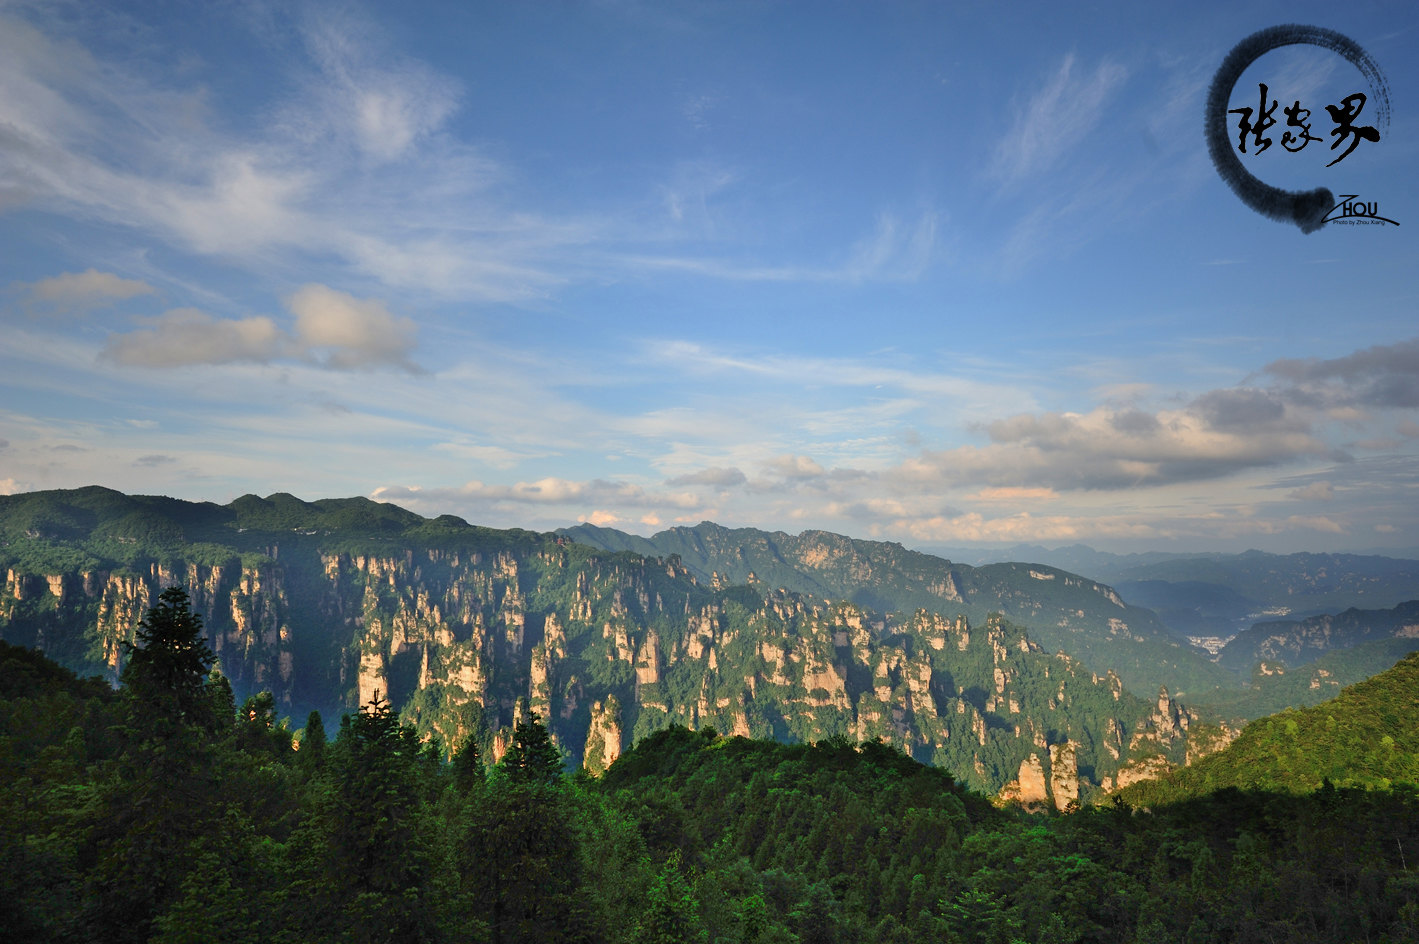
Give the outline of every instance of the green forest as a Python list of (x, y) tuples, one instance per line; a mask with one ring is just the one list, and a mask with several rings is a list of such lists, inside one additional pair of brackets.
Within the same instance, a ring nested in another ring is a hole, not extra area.
[[(171, 587), (148, 610), (128, 650), (119, 686), (79, 677), (32, 650), (0, 643), (0, 756), (7, 780), (0, 801), (0, 935), (14, 941), (202, 942), (856, 942), (1394, 942), (1419, 940), (1419, 797), (1409, 763), (1382, 764), (1363, 787), (1337, 775), (1349, 750), (1413, 751), (1412, 745), (1368, 744), (1372, 731), (1350, 724), (1352, 714), (1408, 712), (1415, 657), (1327, 706), (1333, 729), (1324, 777), (1299, 792), (1211, 782), (1144, 805), (1111, 800), (1064, 815), (1004, 809), (884, 743), (837, 738), (791, 745), (673, 727), (648, 735), (599, 777), (568, 769), (540, 718), (524, 708), (501, 759), (481, 758), (476, 739), (449, 746), (419, 735), (379, 696), (338, 722), (330, 737), (318, 712), (294, 731), (265, 692), (236, 703), (184, 589)], [(1318, 729), (1303, 715), (1280, 721), (1292, 772), (1304, 766)]]

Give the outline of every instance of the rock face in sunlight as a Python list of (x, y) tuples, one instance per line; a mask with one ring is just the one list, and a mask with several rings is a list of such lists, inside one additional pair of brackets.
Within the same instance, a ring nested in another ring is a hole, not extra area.
[[(279, 709), (298, 717), (314, 707), (332, 715), (383, 696), (422, 732), (451, 747), (477, 736), (485, 756), (496, 758), (506, 746), (519, 704), (543, 718), (568, 761), (603, 770), (630, 744), (671, 724), (791, 741), (880, 739), (989, 793), (1018, 778), (1032, 802), (1066, 805), (1085, 797), (1140, 753), (1183, 763), (1191, 715), (1165, 694), (1155, 704), (1133, 697), (1110, 670), (1098, 674), (1073, 657), (1041, 649), (1025, 626), (1000, 616), (972, 617), (952, 574), (937, 574), (932, 606), (887, 613), (863, 603), (770, 587), (755, 571), (741, 583), (701, 581), (676, 555), (658, 557), (594, 549), (559, 536), (475, 528), (455, 519), (430, 520), (364, 499), (305, 503), (288, 496), (246, 497), (225, 507), (135, 498), (96, 488), (0, 501), (0, 530), (8, 535), (0, 632), (7, 641), (38, 646), (77, 669), (117, 677), (123, 650), (147, 605), (174, 583), (188, 587), (223, 671), (240, 695), (270, 689)], [(866, 579), (886, 566), (861, 560), (848, 539), (819, 535), (806, 545), (805, 559), (818, 569), (846, 568)], [(13, 536), (38, 515), (75, 521), (64, 540)], [(1025, 575), (1025, 585), (1063, 587), (1076, 578), (1050, 571), (1048, 580)], [(1095, 586), (1071, 587), (1116, 612), (1120, 605)]]
[(590, 726), (583, 755), (583, 765), (594, 774), (602, 773), (619, 758), (622, 752), (623, 737), (620, 719), (620, 705), (614, 695), (608, 697), (605, 702), (597, 701), (592, 706)]
[(1064, 811), (1079, 801), (1079, 784), (1077, 764), (1077, 748), (1071, 743), (1066, 741), (1050, 747), (1051, 794), (1056, 810)]
[(706, 521), (694, 527), (674, 527), (647, 539), (608, 528), (585, 524), (559, 532), (574, 540), (610, 551), (629, 551), (647, 556), (676, 557), (698, 581), (712, 587), (748, 583), (834, 600), (848, 600), (876, 610), (910, 613), (919, 610), (964, 616), (975, 626), (993, 612), (1030, 628), (1032, 639), (1049, 650), (1065, 652), (1100, 671), (1112, 669), (1135, 692), (1155, 691), (1161, 684), (1192, 693), (1228, 682), (1227, 673), (1175, 637), (1152, 611), (1131, 606), (1107, 584), (1042, 564), (1002, 563), (973, 567), (907, 549), (899, 544), (857, 539), (813, 529), (797, 535), (747, 528), (729, 529)]
[(1017, 777), (1005, 785), (997, 795), (996, 802), (1002, 804), (1016, 803), (1028, 811), (1038, 811), (1051, 805), (1057, 810), (1063, 812), (1078, 804), (1080, 797), (1080, 784), (1076, 759), (1078, 750), (1074, 742), (1066, 741), (1050, 745), (1046, 750), (1032, 753), (1020, 764)]

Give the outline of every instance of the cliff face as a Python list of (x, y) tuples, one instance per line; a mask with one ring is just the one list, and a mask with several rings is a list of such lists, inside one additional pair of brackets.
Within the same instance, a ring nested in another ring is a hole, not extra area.
[[(887, 615), (857, 603), (768, 588), (750, 573), (748, 585), (706, 586), (673, 556), (668, 559), (599, 551), (555, 537), (475, 529), (462, 523), (396, 522), (406, 532), (360, 537), (303, 526), (283, 533), (244, 528), (240, 516), (200, 546), (177, 544), (151, 559), (37, 572), (9, 562), (0, 599), (0, 636), (11, 642), (39, 646), (79, 670), (120, 674), (123, 649), (152, 600), (167, 586), (183, 584), (204, 618), (211, 645), (239, 696), (266, 688), (297, 719), (312, 707), (332, 715), (382, 696), (419, 728), (450, 749), (476, 737), (485, 756), (498, 757), (520, 704), (541, 716), (568, 757), (595, 770), (609, 765), (631, 742), (671, 723), (778, 739), (878, 738), (992, 793), (1016, 776), (1031, 756), (1050, 765), (1050, 795), (1070, 798), (1117, 771), (1138, 747), (1182, 761), (1188, 726), (1179, 713), (1131, 697), (1113, 674), (1095, 675), (1073, 658), (1043, 651), (1022, 628), (998, 617), (979, 620), (943, 609)], [(868, 579), (877, 565), (828, 537), (805, 544), (807, 560), (822, 568), (847, 567)], [(243, 516), (312, 513), (301, 502), (240, 499)], [(959, 590), (944, 577), (933, 593), (948, 598)]]
[[(6, 606), (42, 605), (85, 644), (112, 679), (122, 670), (122, 647), (161, 588), (180, 583), (189, 588), (221, 665), (239, 693), (269, 688), (286, 709), (349, 710), (378, 696), (389, 699), (422, 729), (451, 747), (477, 736), (493, 756), (521, 698), (546, 721), (564, 752), (595, 770), (607, 767), (632, 740), (672, 723), (751, 735), (810, 741), (841, 733), (858, 740), (880, 738), (985, 790), (997, 790), (1029, 756), (1048, 757), (1053, 772), (1066, 766), (1046, 741), (1052, 731), (1066, 733), (1099, 777), (1145, 739), (1150, 751), (1184, 749), (1184, 728), (1123, 692), (1116, 679), (1095, 677), (1066, 657), (1046, 655), (1020, 628), (996, 618), (974, 628), (966, 619), (921, 611), (902, 618), (778, 591), (761, 596), (747, 588), (708, 591), (672, 562), (598, 555), (580, 547), (550, 544), (530, 552), (425, 549), (398, 554), (293, 554), (237, 565), (155, 564), (145, 572), (10, 578)], [(1077, 798), (1079, 788), (1053, 776), (1051, 796)], [(3, 628), (7, 638), (22, 633), (14, 616)]]
[(1066, 740), (1060, 743), (1049, 745), (1046, 750), (1033, 752), (1020, 763), (1017, 777), (1005, 785), (996, 797), (996, 802), (1001, 805), (1017, 803), (1028, 811), (1040, 811), (1052, 804), (1056, 810), (1063, 812), (1078, 804), (1082, 793), (1077, 762), (1078, 745)]
[(1129, 606), (1113, 589), (1096, 581), (1041, 564), (1009, 563), (972, 567), (909, 550), (897, 544), (861, 540), (821, 531), (805, 531), (798, 536), (749, 528), (729, 529), (707, 522), (691, 528), (676, 527), (647, 538), (585, 524), (562, 532), (573, 539), (609, 551), (628, 551), (650, 556), (676, 556), (708, 587), (756, 582), (820, 598), (849, 601), (868, 609), (909, 613), (921, 609), (966, 617), (978, 625), (992, 612), (1029, 627), (1033, 638), (1051, 651), (1061, 650), (1102, 672), (1112, 668), (1136, 691), (1154, 691), (1163, 683), (1195, 693), (1229, 681), (1226, 673), (1174, 638), (1151, 611)]
[(139, 622), (164, 588), (180, 584), (188, 590), (195, 611), (203, 616), (209, 644), (219, 659), (221, 667), (238, 690), (270, 690), (284, 706), (292, 703), (294, 664), (288, 602), (280, 570), (273, 562), (244, 566), (237, 559), (227, 565), (211, 565), (182, 562), (150, 563), (144, 570), (94, 570), (28, 575), (9, 569), (0, 604), (0, 633), (9, 641), (36, 646), (80, 670), (99, 674), (116, 683), (124, 664), (124, 644), (132, 642)]

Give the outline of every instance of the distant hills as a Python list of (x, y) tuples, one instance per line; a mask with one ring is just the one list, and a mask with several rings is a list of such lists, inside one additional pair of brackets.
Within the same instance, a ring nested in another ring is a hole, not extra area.
[(1241, 633), (1224, 647), (1219, 654), (1219, 664), (1236, 672), (1246, 672), (1261, 661), (1280, 662), (1292, 667), (1304, 665), (1333, 650), (1351, 648), (1362, 643), (1393, 638), (1410, 640), (1413, 648), (1419, 648), (1419, 600), (1412, 600), (1387, 610), (1370, 610), (1350, 609), (1338, 614), (1327, 614), (1299, 620), (1278, 620), (1259, 622)]
[(991, 552), (940, 548), (932, 551), (973, 563), (1006, 560), (1045, 563), (1108, 583), (1132, 604), (1153, 609), (1167, 626), (1182, 636), (1228, 638), (1262, 619), (1278, 617), (1302, 618), (1353, 609), (1381, 609), (1419, 598), (1419, 560), (1395, 556), (1301, 553), (1282, 555), (1251, 551), (1239, 554), (1150, 552), (1133, 554), (1110, 554), (1080, 544), (1052, 549), (1036, 545), (1020, 545)]
[(1312, 660), (1292, 667), (1281, 661), (1262, 661), (1255, 664), (1248, 687), (1241, 689), (1219, 689), (1190, 700), (1193, 706), (1220, 717), (1235, 719), (1251, 719), (1278, 712), (1288, 708), (1314, 705), (1333, 697), (1343, 688), (1365, 680), (1389, 668), (1410, 652), (1419, 651), (1419, 639), (1399, 637), (1378, 639), (1328, 651)]

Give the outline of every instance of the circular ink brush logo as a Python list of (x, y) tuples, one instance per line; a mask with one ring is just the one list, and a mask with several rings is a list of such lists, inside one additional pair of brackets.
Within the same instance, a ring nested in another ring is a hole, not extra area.
[[(1267, 28), (1244, 38), (1227, 54), (1211, 82), (1206, 103), (1205, 134), (1211, 160), (1219, 175), (1245, 204), (1268, 218), (1297, 225), (1305, 233), (1311, 233), (1330, 222), (1398, 224), (1379, 215), (1378, 201), (1356, 201), (1357, 194), (1344, 194), (1339, 202), (1328, 187), (1291, 191), (1266, 184), (1251, 173), (1238, 157), (1251, 145), (1257, 155), (1271, 147), (1274, 140), (1266, 133), (1278, 124), (1276, 99), (1267, 106), (1268, 86), (1261, 83), (1259, 107), (1228, 109), (1233, 88), (1249, 66), (1266, 53), (1285, 46), (1304, 44), (1317, 46), (1338, 54), (1357, 68), (1367, 81), (1371, 95), (1355, 92), (1335, 104), (1323, 105), (1333, 124), (1331, 150), (1340, 152), (1326, 167), (1333, 166), (1348, 157), (1362, 142), (1376, 143), (1388, 132), (1390, 109), (1388, 82), (1375, 60), (1357, 43), (1336, 31), (1314, 26), (1292, 24)], [(1311, 134), (1313, 112), (1298, 100), (1280, 111), (1286, 122), (1281, 138), (1281, 147), (1292, 154), (1323, 138)], [(1231, 130), (1231, 115), (1238, 115), (1236, 145)], [(1370, 118), (1380, 127), (1359, 123)], [(1361, 118), (1368, 103), (1370, 113)]]

